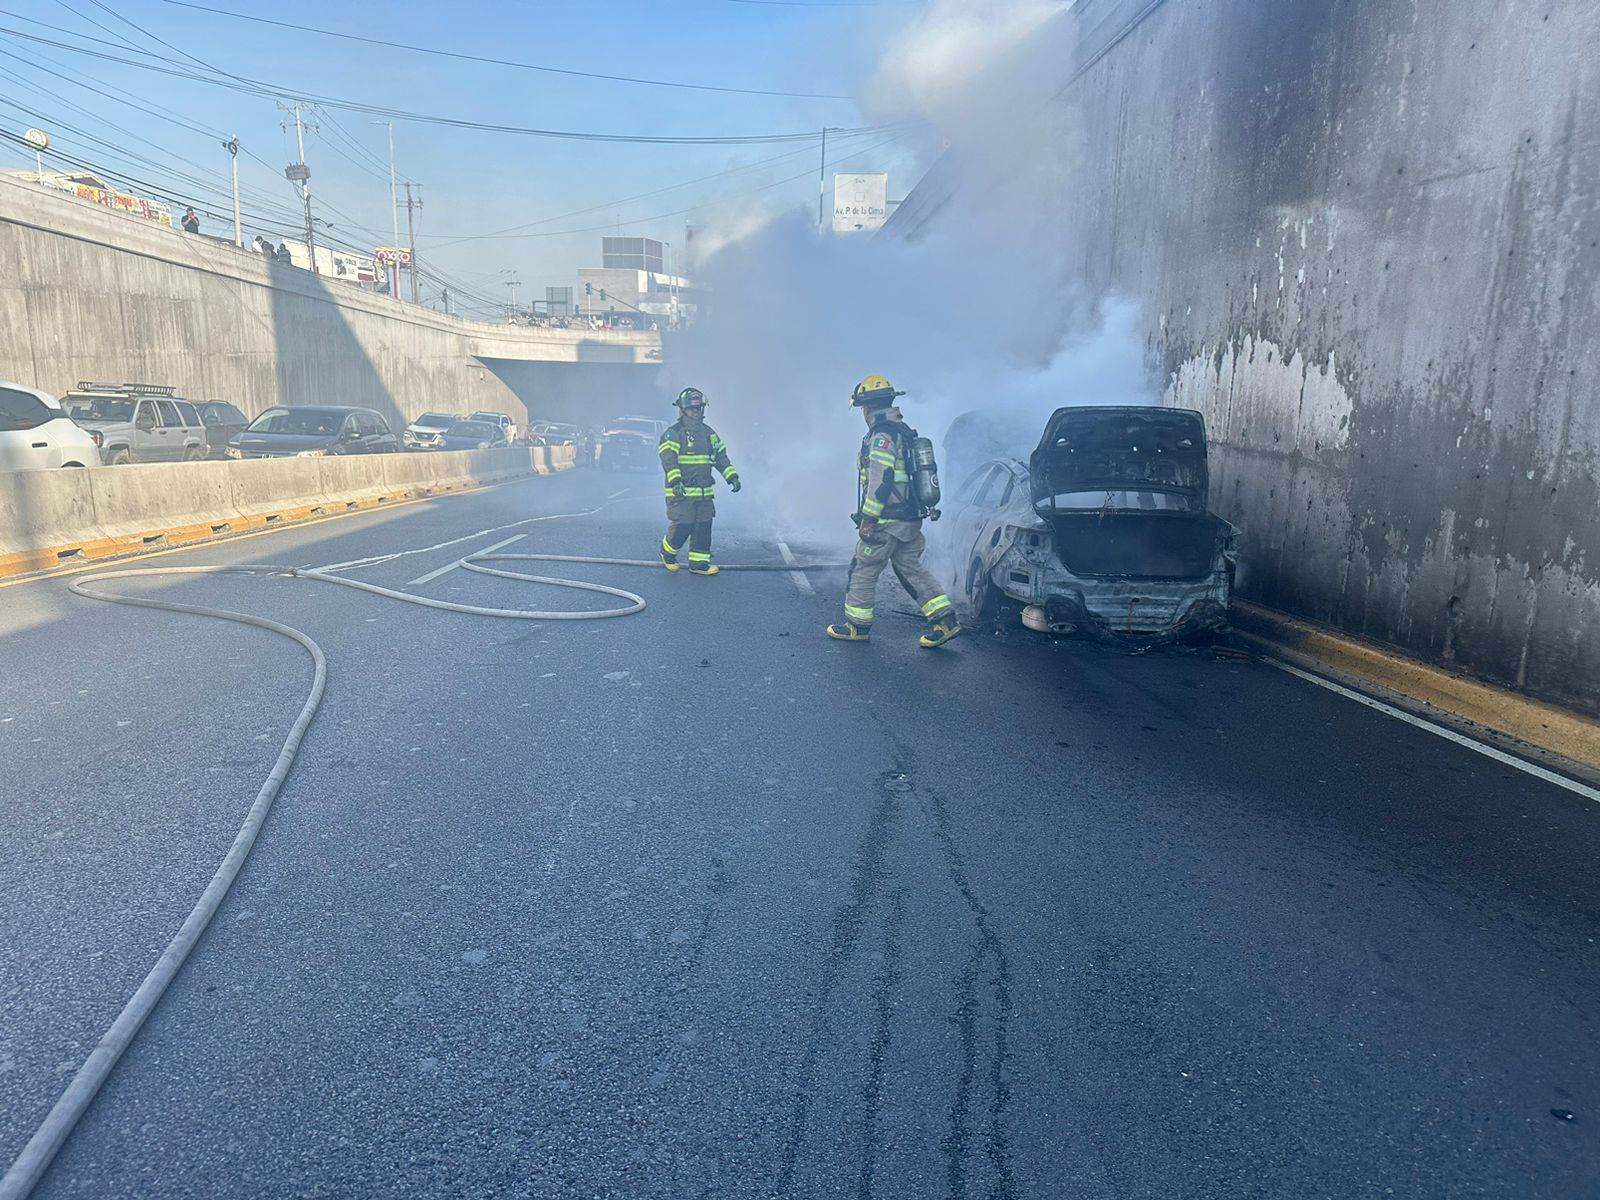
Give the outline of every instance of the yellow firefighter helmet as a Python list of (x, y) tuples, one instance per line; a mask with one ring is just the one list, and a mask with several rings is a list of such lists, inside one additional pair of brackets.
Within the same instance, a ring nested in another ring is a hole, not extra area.
[(853, 391), (852, 406), (879, 406), (891, 404), (894, 399), (906, 393), (894, 388), (890, 381), (881, 375), (871, 374), (862, 379)]

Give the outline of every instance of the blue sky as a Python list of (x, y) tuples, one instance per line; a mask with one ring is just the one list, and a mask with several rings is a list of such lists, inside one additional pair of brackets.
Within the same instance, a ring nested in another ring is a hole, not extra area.
[[(735, 195), (817, 168), (816, 143), (757, 146), (659, 146), (560, 141), (400, 121), (395, 130), (400, 175), (422, 184), (419, 246), (432, 262), (487, 296), (506, 297), (502, 269), (519, 273), (524, 301), (597, 261), (600, 233), (447, 242), (597, 206), (599, 210), (538, 226), (539, 233), (606, 225), (608, 232), (643, 233), (681, 244), (684, 222), (727, 218), (753, 206), (816, 204), (815, 175), (743, 197)], [(181, 55), (150, 40), (133, 25), (224, 71), (304, 92), (477, 121), (571, 130), (682, 136), (783, 133), (870, 123), (855, 102), (724, 94), (566, 77), (393, 50), (201, 12), (155, 0), (10, 0), (0, 26), (60, 41), (76, 40), (21, 17), (103, 40), (86, 44), (109, 54), (137, 55), (103, 44), (121, 39), (180, 63)], [(918, 10), (913, 5), (807, 6), (715, 0), (634, 0), (419, 4), (292, 0), (197, 0), (212, 7), (379, 38), (572, 69), (733, 87), (856, 95), (872, 74), (885, 42)], [(204, 130), (231, 133), (268, 165), (241, 156), (247, 210), (296, 204), (280, 167), (295, 157), (272, 99), (151, 72), (0, 34), (0, 129), (42, 125), (66, 152), (168, 185), (174, 194), (218, 215), (206, 229), (223, 233), (228, 157), (213, 134), (186, 128), (151, 108), (158, 104)], [(386, 130), (366, 114), (330, 109), (306, 145), (318, 215), (332, 222), (334, 239), (367, 246), (390, 239)], [(896, 143), (839, 162), (839, 169), (891, 170), (891, 196), (905, 193), (922, 165), (915, 149)], [(778, 155), (792, 155), (766, 167), (621, 205), (617, 200)], [(713, 208), (686, 216), (644, 219), (709, 201)], [(206, 178), (213, 191), (173, 180), (177, 172)], [(7, 148), (3, 165), (22, 165), (25, 156)], [(67, 125), (112, 142), (97, 145)]]

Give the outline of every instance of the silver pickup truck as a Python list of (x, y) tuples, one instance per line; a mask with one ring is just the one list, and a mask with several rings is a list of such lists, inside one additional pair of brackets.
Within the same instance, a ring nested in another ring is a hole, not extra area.
[(62, 399), (62, 408), (98, 442), (103, 463), (110, 465), (201, 460), (208, 455), (207, 432), (195, 405), (174, 395), (172, 387), (141, 384), (105, 384), (84, 382)]

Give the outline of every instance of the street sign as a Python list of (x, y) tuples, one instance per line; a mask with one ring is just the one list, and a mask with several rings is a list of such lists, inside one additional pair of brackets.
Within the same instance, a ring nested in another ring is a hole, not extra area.
[(379, 264), (407, 267), (411, 266), (411, 251), (405, 247), (377, 247), (374, 252), (374, 256)]
[(836, 174), (833, 231), (838, 233), (878, 230), (885, 224), (887, 217), (887, 174)]
[(22, 136), (23, 141), (31, 148), (40, 151), (49, 148), (50, 140), (48, 133), (37, 128), (28, 128)]

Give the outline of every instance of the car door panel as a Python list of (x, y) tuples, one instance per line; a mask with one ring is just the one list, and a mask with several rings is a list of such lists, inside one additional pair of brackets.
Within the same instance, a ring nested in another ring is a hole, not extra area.
[(159, 411), (154, 401), (142, 400), (136, 404), (134, 420), (129, 436), (131, 459), (137, 463), (163, 462), (164, 432), (161, 428)]

